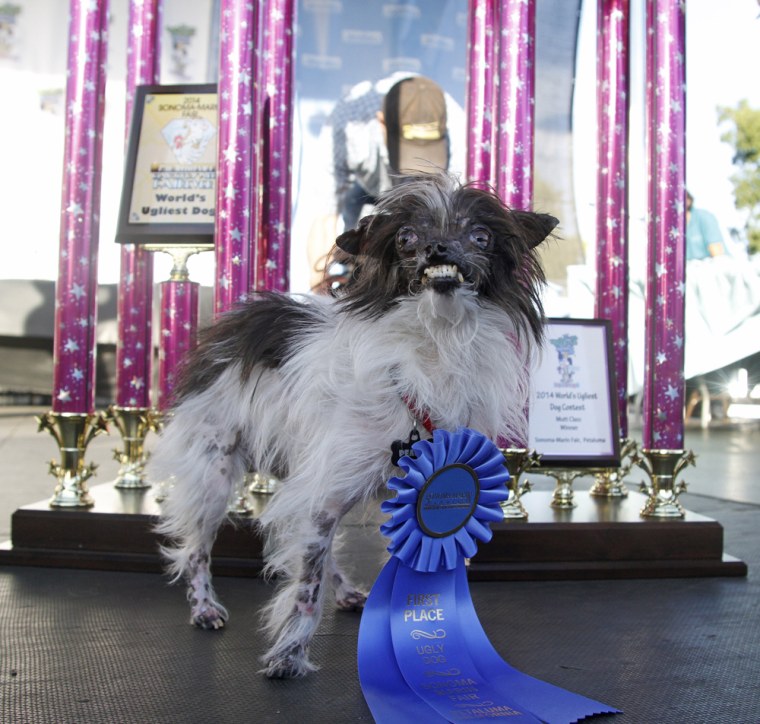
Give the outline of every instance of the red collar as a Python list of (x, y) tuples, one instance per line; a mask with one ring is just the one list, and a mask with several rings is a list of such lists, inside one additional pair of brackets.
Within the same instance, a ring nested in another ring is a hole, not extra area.
[(420, 410), (417, 406), (416, 403), (406, 396), (404, 396), (403, 399), (415, 419), (420, 422), (427, 432), (432, 435), (435, 428), (431, 420), (428, 409), (424, 409)]

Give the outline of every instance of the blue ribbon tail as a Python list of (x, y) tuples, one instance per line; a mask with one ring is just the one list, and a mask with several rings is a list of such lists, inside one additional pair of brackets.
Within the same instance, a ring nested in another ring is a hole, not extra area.
[(494, 687), (508, 692), (518, 706), (530, 712), (547, 724), (572, 724), (584, 718), (598, 714), (622, 713), (618, 709), (560, 688), (520, 672), (505, 662), (492, 646), (477, 616), (471, 597), (465, 568), (461, 566), (456, 569), (456, 586), (457, 612), (463, 630), (467, 632), (467, 644), (478, 670)]
[(390, 626), (391, 616), (390, 604), (392, 588), (400, 561), (392, 556), (382, 570), (373, 586), (362, 613), (358, 638), (358, 670), (360, 683), (365, 699), (376, 724), (445, 724), (448, 720), (442, 717), (411, 690), (404, 679), (398, 666), (392, 643)]
[[(474, 664), (481, 652), (469, 644), (466, 623), (459, 615), (457, 608), (455, 571), (420, 572), (402, 564), (397, 568), (392, 590), (390, 630), (396, 662), (410, 689), (441, 715), (444, 721), (457, 723), (483, 719), (506, 719), (515, 724), (541, 724), (529, 710), (519, 705), (506, 687), (495, 685), (488, 674)], [(460, 558), (456, 568), (464, 570), (464, 561)]]

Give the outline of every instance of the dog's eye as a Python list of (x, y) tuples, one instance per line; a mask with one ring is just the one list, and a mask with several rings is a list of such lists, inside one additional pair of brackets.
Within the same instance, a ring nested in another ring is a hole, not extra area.
[(480, 226), (473, 228), (470, 233), (470, 240), (472, 244), (482, 249), (486, 248), (489, 244), (491, 240), (491, 233), (487, 228)]
[(405, 249), (409, 249), (418, 241), (418, 237), (415, 231), (410, 227), (402, 227), (397, 234), (397, 242), (400, 248)]

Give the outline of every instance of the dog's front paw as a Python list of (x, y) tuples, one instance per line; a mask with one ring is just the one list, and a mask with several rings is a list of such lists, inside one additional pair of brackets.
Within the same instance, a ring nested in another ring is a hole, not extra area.
[(197, 608), (193, 608), (191, 615), (191, 624), (206, 630), (217, 630), (223, 628), (228, 618), (227, 611), (222, 607), (207, 603)]
[(361, 591), (357, 590), (353, 590), (344, 592), (336, 596), (336, 603), (338, 608), (343, 611), (358, 611), (363, 609), (367, 600), (367, 595)]
[(289, 651), (280, 655), (275, 655), (265, 660), (265, 667), (263, 672), (269, 679), (281, 679), (302, 677), (317, 668), (308, 661), (307, 655), (303, 647), (297, 646)]

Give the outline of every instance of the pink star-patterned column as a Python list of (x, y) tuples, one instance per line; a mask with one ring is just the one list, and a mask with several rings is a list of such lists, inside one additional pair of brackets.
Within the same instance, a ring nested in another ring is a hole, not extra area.
[(484, 184), (492, 184), (493, 124), (494, 99), (495, 37), (495, 0), (469, 0), (468, 45), (467, 101), (466, 105), (467, 121), (467, 159), (466, 174), (467, 180)]
[[(121, 270), (118, 294), (117, 321), (118, 331), (116, 368), (117, 406), (127, 408), (146, 408), (150, 406), (152, 334), (153, 256), (140, 245), (124, 244), (121, 249)], [(128, 134), (132, 116), (135, 89), (138, 85), (159, 84), (161, 14), (161, 0), (129, 0), (129, 32), (127, 54), (126, 106), (126, 126)]]
[(71, 0), (70, 11), (66, 96), (66, 115), (58, 277), (56, 291), (54, 346), (53, 412), (58, 413), (93, 413), (95, 401), (95, 369), (97, 302), (97, 273), (102, 155), (102, 140), (105, 100), (108, 1), (93, 3), (86, 0)]
[(499, 0), (498, 17), (500, 33), (498, 43), (498, 91), (496, 132), (495, 186), (498, 193), (507, 206), (514, 208), (531, 209), (533, 190), (534, 108), (535, 94), (535, 0)]
[(256, 91), (258, 66), (256, 53), (260, 3), (241, 3), (234, 0), (223, 0), (221, 8), (221, 37), (218, 91), (219, 117), (216, 236), (216, 276), (214, 309), (218, 315), (248, 295), (260, 220), (260, 206), (258, 199), (259, 154), (261, 129), (259, 96)]
[(263, 121), (262, 220), (253, 283), (255, 290), (289, 291), (290, 283), (291, 177), (292, 143), (293, 89), (294, 33), (296, 0), (266, 0), (263, 22), (264, 33), (261, 77), (263, 85), (261, 89)]
[(597, 116), (598, 146), (597, 154), (596, 279), (596, 316), (611, 320), (621, 438), (626, 438), (628, 433), (627, 406), (628, 346), (628, 172), (627, 168), (629, 92), (629, 0), (598, 0), (597, 31)]
[(685, 224), (685, 4), (679, 0), (647, 0), (647, 110), (649, 177), (649, 227), (647, 277), (647, 300), (643, 415), (643, 441), (645, 449), (682, 450), (684, 441), (684, 396)]
[(160, 332), (162, 339), (159, 355), (158, 387), (158, 410), (164, 412), (172, 405), (174, 391), (180, 366), (186, 355), (196, 346), (199, 308), (199, 291), (200, 285), (196, 282), (172, 279), (161, 283), (161, 306)]

